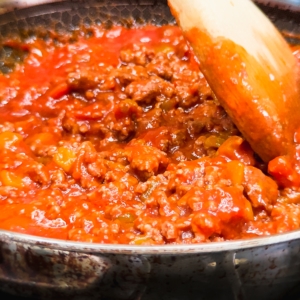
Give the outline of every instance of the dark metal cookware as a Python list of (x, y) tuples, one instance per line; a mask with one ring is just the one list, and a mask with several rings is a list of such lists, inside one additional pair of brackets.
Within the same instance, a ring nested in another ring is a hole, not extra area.
[[(163, 246), (137, 246), (92, 244), (57, 240), (37, 237), (0, 230), (0, 289), (14, 294), (46, 299), (95, 299), (192, 300), (219, 299), (263, 300), (292, 299), (300, 290), (300, 231), (249, 240), (193, 245)], [(139, 22), (149, 22), (160, 24), (174, 22), (165, 1), (151, 0), (139, 0), (58, 1), (36, 0), (34, 1), (0, 1), (2, 12), (0, 16), (0, 38), (26, 30), (33, 30), (38, 27), (52, 28), (58, 31), (72, 30), (81, 24), (104, 23), (110, 24), (131, 18)], [(299, 0), (278, 1), (258, 1), (263, 9), (280, 29), (298, 34), (300, 30)], [(4, 67), (5, 56), (9, 55), (1, 48), (0, 53), (0, 67)], [(31, 7), (32, 3), (41, 5)], [(291, 39), (292, 43), (298, 39)]]

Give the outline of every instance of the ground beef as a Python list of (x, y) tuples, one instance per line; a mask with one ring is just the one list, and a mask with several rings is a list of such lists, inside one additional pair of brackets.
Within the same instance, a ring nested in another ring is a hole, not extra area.
[[(108, 30), (100, 27), (90, 28), (91, 36), (87, 38), (79, 34), (76, 42), (55, 43), (34, 38), (27, 41), (28, 57), (10, 75), (0, 75), (0, 228), (34, 235), (88, 242), (135, 244), (186, 244), (237, 239), (288, 231), (300, 227), (300, 191), (293, 184), (300, 180), (285, 156), (271, 163), (269, 169), (276, 181), (267, 174), (267, 168), (254, 153), (218, 102), (201, 72), (193, 53), (176, 26), (147, 27), (127, 29), (118, 26)], [(295, 149), (294, 157), (300, 156)], [(44, 53), (42, 58), (35, 53)]]

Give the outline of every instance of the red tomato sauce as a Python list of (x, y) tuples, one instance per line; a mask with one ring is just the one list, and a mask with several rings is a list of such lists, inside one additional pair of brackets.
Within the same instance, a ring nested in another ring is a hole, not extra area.
[[(258, 159), (218, 102), (200, 71), (194, 55), (176, 26), (150, 26), (128, 29), (120, 27), (109, 29), (94, 27), (90, 38), (79, 34), (75, 41), (33, 38), (25, 42), (7, 41), (7, 45), (27, 49), (29, 56), (10, 73), (0, 77), (0, 228), (34, 235), (69, 240), (100, 243), (145, 244), (185, 244), (248, 238), (290, 231), (300, 227), (300, 166), (298, 145), (290, 156), (275, 158), (268, 166)], [(296, 144), (300, 142), (299, 134), (295, 133)]]

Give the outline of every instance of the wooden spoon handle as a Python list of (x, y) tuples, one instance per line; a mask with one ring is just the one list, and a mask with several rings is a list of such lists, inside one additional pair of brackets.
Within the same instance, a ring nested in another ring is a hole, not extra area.
[(277, 156), (286, 154), (293, 143), (294, 132), (300, 124), (300, 103), (298, 95), (298, 71), (296, 61), (288, 45), (279, 32), (261, 11), (249, 0), (168, 0), (172, 12), (199, 60), (201, 69), (218, 99), (243, 135), (262, 159), (267, 162)]

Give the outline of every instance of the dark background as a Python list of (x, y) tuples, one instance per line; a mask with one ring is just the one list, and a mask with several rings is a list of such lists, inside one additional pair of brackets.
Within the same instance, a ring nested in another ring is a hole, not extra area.
[[(3, 300), (34, 300), (34, 298), (26, 298), (18, 296), (11, 295), (0, 291), (0, 299)], [(298, 290), (297, 288), (297, 291), (295, 291), (290, 295), (286, 298), (281, 300), (300, 300), (300, 286)], [(67, 298), (66, 300), (68, 300)], [(155, 300), (154, 298), (153, 300)], [(186, 300), (188, 300), (187, 298)], [(230, 298), (229, 300), (231, 300)]]
[[(16, 296), (11, 295), (0, 291), (0, 299), (3, 300), (23, 300), (27, 299), (28, 300), (32, 300), (29, 298), (27, 298)], [(31, 299), (33, 300), (33, 298)]]

